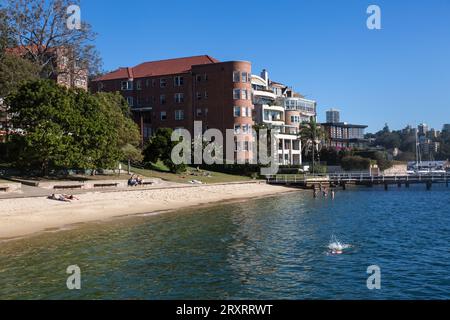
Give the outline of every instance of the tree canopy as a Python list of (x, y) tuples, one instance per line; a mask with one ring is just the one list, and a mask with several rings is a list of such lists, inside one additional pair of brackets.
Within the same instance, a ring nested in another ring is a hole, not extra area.
[(171, 172), (175, 173), (185, 171), (186, 165), (181, 164), (177, 165), (172, 162), (171, 156), (172, 150), (178, 143), (171, 141), (173, 130), (169, 128), (159, 128), (151, 138), (145, 148), (143, 153), (144, 155), (144, 161), (153, 163), (157, 163), (159, 159), (168, 167)]
[[(79, 28), (68, 28), (68, 21), (72, 17), (67, 12), (68, 8), (80, 4), (80, 0), (5, 0), (0, 16), (0, 40), (7, 47), (19, 47), (21, 50), (20, 54), (24, 56), (40, 68), (41, 77), (49, 78), (56, 73), (78, 73), (87, 70), (89, 74), (99, 74), (101, 66), (101, 60), (93, 42), (96, 36), (91, 27), (83, 18)], [(64, 49), (67, 65), (78, 66), (78, 68), (56, 69), (54, 49)]]
[(22, 134), (13, 135), (14, 157), (13, 161), (20, 167), (39, 168), (45, 176), (53, 168), (77, 168), (82, 169), (115, 168), (118, 161), (124, 159), (123, 147), (136, 144), (137, 127), (132, 125), (132, 121), (124, 109), (124, 102), (119, 99), (117, 95), (104, 93), (100, 95), (92, 95), (80, 89), (68, 89), (48, 80), (36, 80), (22, 85), (6, 99), (10, 109), (13, 126), (20, 129)]

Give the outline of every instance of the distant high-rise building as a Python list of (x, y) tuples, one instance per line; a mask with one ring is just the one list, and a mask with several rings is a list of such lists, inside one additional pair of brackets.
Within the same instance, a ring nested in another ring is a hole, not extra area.
[(419, 125), (418, 126), (418, 134), (422, 136), (426, 136), (428, 132), (429, 129), (427, 124), (423, 123)]
[(340, 114), (339, 110), (333, 109), (329, 109), (331, 110), (326, 111), (326, 122), (329, 123), (339, 123), (340, 121)]
[(450, 124), (444, 124), (443, 127), (442, 131), (445, 132), (450, 132)]

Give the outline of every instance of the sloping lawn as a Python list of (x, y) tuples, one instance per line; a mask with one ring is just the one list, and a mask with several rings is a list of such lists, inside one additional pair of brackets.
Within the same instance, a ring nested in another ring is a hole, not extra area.
[(234, 175), (216, 172), (201, 170), (197, 171), (197, 169), (188, 167), (188, 173), (178, 174), (170, 173), (162, 164), (158, 163), (157, 166), (158, 170), (141, 169), (132, 167), (132, 172), (139, 175), (146, 177), (150, 177), (159, 178), (167, 181), (181, 183), (189, 183), (189, 181), (194, 180), (200, 181), (207, 184), (214, 183), (239, 182), (245, 181), (249, 181), (252, 179), (246, 176)]

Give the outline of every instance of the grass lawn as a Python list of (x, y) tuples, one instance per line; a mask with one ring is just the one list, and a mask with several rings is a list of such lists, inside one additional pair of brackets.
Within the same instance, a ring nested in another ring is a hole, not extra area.
[[(216, 183), (251, 181), (250, 177), (202, 170), (198, 171), (194, 168), (188, 168), (188, 172), (183, 174), (176, 174), (170, 173), (167, 167), (161, 162), (157, 162), (152, 169), (143, 169), (132, 167), (130, 171), (143, 177), (152, 178), (159, 178), (166, 181), (181, 183), (188, 183), (192, 180), (197, 180), (207, 184)], [(23, 176), (11, 177), (19, 179), (36, 182), (68, 181), (72, 181), (113, 180), (125, 180), (129, 179), (129, 175), (127, 173), (127, 164), (122, 164), (122, 174), (98, 174), (94, 176), (88, 175), (53, 176), (45, 177)]]
[[(188, 183), (192, 180), (197, 180), (203, 183), (217, 183), (236, 182), (249, 181), (252, 179), (246, 176), (234, 175), (222, 173), (203, 170), (198, 171), (194, 168), (188, 168), (188, 173), (178, 174), (170, 173), (164, 165), (159, 163), (154, 167), (158, 170), (142, 169), (132, 167), (132, 172), (145, 177), (150, 177), (159, 178), (167, 181), (181, 183)], [(209, 175), (202, 175), (205, 173), (209, 173)]]
[(11, 182), (9, 181), (0, 179), (0, 184), (9, 183)]

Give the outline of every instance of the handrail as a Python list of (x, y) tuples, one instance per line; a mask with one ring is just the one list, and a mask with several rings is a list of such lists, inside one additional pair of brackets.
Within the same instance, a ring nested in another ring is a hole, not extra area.
[(353, 173), (349, 173), (345, 174), (319, 174), (311, 175), (313, 174), (295, 175), (275, 175), (267, 176), (266, 178), (268, 182), (272, 181), (279, 182), (304, 182), (318, 180), (316, 181), (323, 180), (325, 178), (330, 181), (357, 181), (361, 182), (368, 181), (380, 181), (384, 182), (389, 181), (396, 182), (416, 180), (425, 181), (429, 180), (433, 181), (443, 179), (446, 181), (450, 180), (450, 173), (414, 174), (409, 174), (401, 175), (397, 174), (387, 175), (374, 175), (367, 173), (361, 173), (357, 174)]

